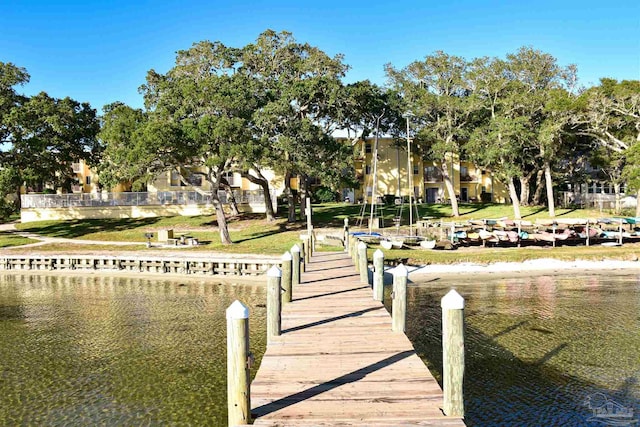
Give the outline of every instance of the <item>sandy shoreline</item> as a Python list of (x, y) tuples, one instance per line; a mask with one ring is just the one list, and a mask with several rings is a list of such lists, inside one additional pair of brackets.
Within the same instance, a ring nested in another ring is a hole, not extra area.
[[(484, 277), (495, 277), (525, 275), (562, 274), (640, 274), (640, 261), (605, 260), (601, 261), (580, 260), (566, 261), (548, 258), (529, 260), (522, 262), (500, 262), (489, 264), (461, 263), (453, 264), (437, 264), (414, 267), (408, 266), (410, 280), (417, 281), (437, 277), (450, 278), (463, 276)], [(393, 268), (386, 271), (393, 274)]]

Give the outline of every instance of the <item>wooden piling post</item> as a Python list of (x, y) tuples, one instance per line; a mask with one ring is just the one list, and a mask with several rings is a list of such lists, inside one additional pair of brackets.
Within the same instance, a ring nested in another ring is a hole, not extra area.
[(589, 219), (587, 219), (586, 222), (586, 226), (585, 230), (586, 236), (586, 245), (587, 247), (590, 246), (589, 226)]
[[(486, 219), (483, 219), (483, 230), (487, 231), (487, 223)], [(482, 241), (482, 246), (485, 247), (486, 247), (486, 239), (483, 238)]]
[(307, 225), (307, 231), (310, 235), (312, 227), (312, 215), (311, 198), (307, 197), (306, 200), (305, 206), (305, 210)]
[(359, 273), (359, 269), (358, 252), (357, 246), (360, 241), (357, 239), (353, 239), (355, 240), (353, 244), (352, 245), (352, 258), (356, 272)]
[(343, 235), (344, 244), (345, 252), (349, 252), (349, 222), (348, 218), (344, 218)]
[(309, 234), (310, 242), (310, 256), (313, 256), (314, 252), (315, 254), (316, 247), (316, 243), (314, 227), (312, 226), (311, 225)]
[(442, 337), (443, 347), (443, 393), (444, 397), (443, 410), (446, 416), (464, 417), (463, 384), (465, 362), (464, 361), (464, 300), (462, 296), (452, 289), (441, 300), (443, 333)]
[(352, 256), (354, 264), (355, 264), (356, 270), (357, 272), (359, 267), (357, 263), (358, 258), (358, 254), (357, 247), (360, 242), (360, 240), (356, 238), (353, 243), (352, 246)]
[(301, 272), (305, 272), (306, 268), (307, 260), (307, 253), (308, 251), (306, 238), (302, 238), (300, 247), (301, 249), (300, 255), (301, 259), (301, 269), (300, 267)]
[(268, 282), (267, 285), (267, 337), (268, 341), (272, 338), (281, 334), (281, 280), (282, 272), (277, 266), (273, 266), (267, 273)]
[[(306, 243), (304, 254), (305, 264), (309, 263), (312, 255), (311, 242), (311, 238), (308, 234), (304, 240), (305, 245)], [(305, 268), (306, 270), (306, 265)]]
[[(358, 239), (352, 236), (350, 241), (349, 250), (349, 255), (354, 263), (355, 265), (355, 256), (356, 254), (354, 252), (354, 244), (357, 240)], [(356, 272), (357, 270), (357, 265), (356, 267)]]
[(369, 284), (368, 271), (367, 246), (366, 242), (360, 242), (358, 245), (358, 261), (360, 277), (360, 284)]
[[(620, 218), (619, 223), (619, 245), (622, 246), (623, 242), (623, 220), (624, 219)], [(640, 204), (640, 201), (638, 201), (639, 202)]]
[(373, 299), (377, 301), (384, 301), (384, 253), (379, 249), (374, 252), (373, 257), (374, 272), (373, 273)]
[(250, 370), (249, 363), (250, 359), (249, 346), (249, 309), (237, 300), (226, 309), (227, 329), (227, 391), (228, 413), (228, 426), (251, 424), (250, 383)]
[(281, 258), (282, 264), (282, 274), (281, 283), (283, 291), (281, 295), (281, 304), (283, 305), (292, 301), (292, 270), (293, 258), (290, 252), (285, 252)]
[(407, 291), (408, 270), (402, 263), (395, 268), (394, 275), (392, 300), (393, 298), (392, 307), (392, 332), (405, 332), (407, 299), (406, 301)]
[(300, 247), (295, 243), (290, 250), (292, 257), (292, 285), (299, 285), (301, 282), (301, 252)]

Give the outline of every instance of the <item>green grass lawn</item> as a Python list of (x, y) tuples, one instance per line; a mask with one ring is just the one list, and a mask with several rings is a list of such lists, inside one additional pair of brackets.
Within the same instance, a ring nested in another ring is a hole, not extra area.
[[(160, 249), (146, 249), (144, 233), (154, 232), (153, 242), (157, 241), (157, 230), (171, 228), (175, 235), (187, 234), (198, 239), (202, 243), (198, 247), (186, 249), (190, 252), (207, 251), (277, 255), (289, 250), (294, 243), (299, 242), (299, 235), (304, 232), (306, 225), (302, 221), (291, 225), (281, 218), (271, 222), (265, 221), (262, 215), (252, 214), (229, 219), (229, 229), (234, 245), (221, 245), (215, 217), (210, 216), (127, 219), (100, 219), (64, 221), (46, 221), (18, 224), (18, 229), (35, 233), (45, 236), (87, 240), (141, 242), (140, 246), (127, 247), (109, 246), (92, 246), (91, 251), (139, 250), (143, 251)], [(584, 247), (533, 248), (463, 248), (453, 251), (394, 250), (385, 254), (388, 259), (410, 260), (417, 264), (433, 263), (519, 261), (530, 259), (550, 257), (562, 259), (600, 259), (604, 258), (631, 259), (640, 253), (638, 245), (626, 245), (622, 248)], [(334, 203), (313, 206), (313, 222), (316, 229), (327, 227), (342, 227), (344, 218), (349, 218), (353, 230), (362, 209), (360, 205)], [(461, 204), (461, 220), (487, 218), (512, 217), (512, 208), (508, 205), (484, 204)], [(451, 209), (448, 205), (423, 205), (418, 206), (418, 217), (430, 216), (436, 218), (450, 219)], [(596, 218), (610, 215), (609, 213), (590, 210), (557, 209), (557, 217), (574, 218)], [(522, 207), (522, 216), (526, 219), (549, 218), (547, 210), (539, 207)], [(40, 251), (88, 250), (87, 246), (55, 245), (39, 246)], [(389, 225), (396, 214), (396, 206), (385, 206), (382, 212)], [(318, 250), (337, 250), (319, 246)], [(405, 208), (404, 216), (409, 216)]]
[[(304, 224), (288, 224), (284, 218), (271, 222), (267, 222), (259, 215), (246, 215), (229, 221), (229, 229), (234, 245), (222, 245), (215, 218), (210, 216), (149, 218), (139, 219), (95, 219), (64, 221), (43, 221), (18, 224), (17, 229), (51, 237), (102, 241), (133, 242), (146, 243), (145, 233), (155, 233), (151, 243), (157, 242), (157, 231), (163, 229), (173, 229), (175, 236), (186, 234), (198, 239), (201, 244), (197, 247), (188, 249), (191, 251), (216, 251), (232, 253), (282, 254), (298, 241)], [(147, 249), (144, 247), (124, 247), (112, 246), (118, 250)], [(41, 249), (50, 250), (59, 246), (48, 245)], [(103, 250), (109, 250), (100, 245)]]
[(19, 236), (11, 233), (5, 232), (0, 232), (0, 248), (4, 248), (18, 246), (38, 242), (35, 240)]

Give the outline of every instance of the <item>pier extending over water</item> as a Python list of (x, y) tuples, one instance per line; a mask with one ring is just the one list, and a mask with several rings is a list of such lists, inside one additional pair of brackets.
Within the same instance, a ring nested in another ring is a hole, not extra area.
[(251, 410), (256, 426), (327, 426), (331, 425), (384, 426), (464, 426), (460, 417), (448, 417), (443, 414), (443, 394), (437, 382), (414, 350), (413, 346), (403, 332), (392, 332), (392, 320), (382, 303), (373, 299), (370, 286), (362, 283), (348, 254), (334, 253), (315, 253), (302, 276), (302, 284), (293, 286), (293, 301), (282, 307), (282, 335), (271, 338), (257, 374), (251, 385)]

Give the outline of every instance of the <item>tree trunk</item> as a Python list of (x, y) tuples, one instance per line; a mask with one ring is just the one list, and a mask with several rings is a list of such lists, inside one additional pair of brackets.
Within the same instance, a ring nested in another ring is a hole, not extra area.
[[(513, 177), (510, 177), (508, 181), (509, 192), (513, 207), (515, 219), (521, 219), (520, 204)], [(522, 176), (520, 179), (522, 180)]]
[(288, 223), (296, 223), (295, 206), (295, 202), (290, 184), (291, 174), (290, 172), (285, 172), (285, 188), (284, 192), (287, 197), (288, 213)]
[(530, 198), (530, 182), (534, 172), (534, 170), (523, 176), (519, 177), (520, 185), (521, 184), (519, 201), (521, 206), (528, 206)]
[(222, 186), (226, 193), (230, 209), (230, 215), (233, 217), (238, 216), (240, 212), (238, 208), (236, 199), (232, 188), (227, 181), (223, 179), (222, 182)]
[(218, 192), (219, 186), (214, 186), (212, 189), (212, 202), (214, 206), (216, 213), (216, 218), (218, 225), (221, 241), (221, 243), (226, 245), (232, 243), (229, 233), (226, 219), (222, 204), (219, 199)]
[[(452, 214), (455, 218), (460, 216), (459, 209), (454, 187), (449, 174), (447, 166), (446, 161), (443, 161), (440, 166), (441, 171), (447, 192), (449, 196), (452, 209)], [(410, 191), (414, 191), (411, 188)]]
[(549, 161), (544, 160), (544, 164), (545, 186), (546, 187), (547, 199), (549, 214), (550, 217), (553, 218), (555, 217), (555, 203), (553, 189), (553, 184), (551, 174), (551, 167)]
[(614, 183), (615, 202), (615, 206), (614, 211), (616, 215), (619, 215), (621, 211), (621, 200), (620, 187), (620, 183)]
[(16, 204), (17, 212), (20, 213), (21, 209), (21, 186), (18, 186), (15, 193), (17, 197), (16, 200)]
[(532, 201), (532, 205), (537, 206), (543, 205), (542, 204), (542, 193), (544, 188), (543, 181), (544, 176), (544, 172), (543, 170), (539, 170), (536, 175), (536, 188)]
[(270, 222), (275, 220), (275, 213), (273, 207), (273, 199), (272, 201), (268, 180), (263, 176), (259, 170), (256, 171), (257, 176), (253, 176), (248, 172), (242, 172), (241, 176), (245, 178), (251, 182), (260, 186), (263, 192), (265, 206), (265, 210), (266, 220)]

